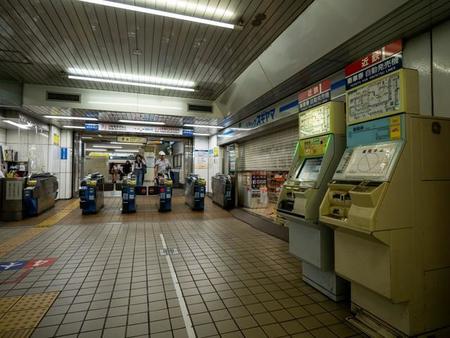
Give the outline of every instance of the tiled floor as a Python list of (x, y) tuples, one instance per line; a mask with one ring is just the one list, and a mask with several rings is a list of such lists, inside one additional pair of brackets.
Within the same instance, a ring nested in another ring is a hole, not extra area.
[[(334, 303), (304, 283), (300, 278), (301, 268), (299, 261), (288, 253), (288, 244), (261, 232), (234, 218), (228, 213), (207, 201), (205, 212), (191, 212), (179, 196), (174, 198), (172, 213), (159, 214), (157, 210), (157, 197), (139, 197), (137, 214), (120, 214), (120, 198), (105, 198), (106, 206), (98, 215), (82, 216), (80, 210), (74, 210), (58, 223), (0, 259), (4, 261), (57, 258), (51, 266), (34, 268), (18, 283), (2, 283), (6, 280), (16, 280), (22, 270), (0, 272), (0, 298), (40, 293), (59, 292), (58, 296), (33, 333), (33, 337), (188, 337), (182, 311), (168, 262), (172, 264), (194, 331), (197, 337), (221, 336), (226, 337), (346, 337), (359, 335), (343, 321), (349, 313), (347, 305)], [(0, 237), (11, 236), (11, 227), (0, 229)], [(169, 250), (163, 250), (162, 236)], [(164, 255), (171, 251), (170, 260)]]

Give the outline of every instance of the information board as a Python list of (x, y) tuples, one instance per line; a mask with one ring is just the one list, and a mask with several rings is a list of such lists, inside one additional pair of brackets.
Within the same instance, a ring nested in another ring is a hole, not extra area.
[(365, 86), (357, 88), (347, 92), (347, 102), (348, 124), (350, 124), (379, 117), (388, 112), (398, 111), (401, 106), (400, 83), (400, 75), (398, 72), (379, 79)]
[(330, 130), (330, 106), (326, 104), (312, 109), (307, 111), (300, 114), (299, 119), (299, 127), (300, 139), (307, 138), (312, 136), (321, 134), (326, 133)]

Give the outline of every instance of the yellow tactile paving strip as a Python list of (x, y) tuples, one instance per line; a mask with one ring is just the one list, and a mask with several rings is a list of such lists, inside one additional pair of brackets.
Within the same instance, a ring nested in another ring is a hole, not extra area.
[(60, 210), (55, 214), (49, 217), (35, 226), (38, 228), (41, 228), (50, 227), (56, 224), (71, 213), (71, 212), (79, 206), (79, 201), (75, 200)]
[(18, 235), (0, 244), (0, 257), (7, 255), (8, 253), (12, 251), (19, 246), (24, 243), (45, 231), (47, 229), (43, 228), (32, 228), (26, 230)]
[(12, 297), (0, 298), (0, 338), (7, 337), (28, 337), (32, 334), (33, 330), (38, 324), (55, 300), (59, 293), (60, 292), (51, 292), (45, 293), (31, 295), (27, 295), (20, 297)]

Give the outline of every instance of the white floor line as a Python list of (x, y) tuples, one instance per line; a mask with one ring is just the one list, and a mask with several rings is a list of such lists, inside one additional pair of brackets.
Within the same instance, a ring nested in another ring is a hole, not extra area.
[[(196, 336), (192, 326), (192, 323), (188, 311), (177, 277), (172, 263), (170, 255), (167, 252), (166, 256), (167, 263), (169, 267), (172, 279), (173, 284), (176, 292), (182, 315), (185, 325), (188, 337), (191, 338), (195, 338)], [(161, 241), (164, 249), (168, 249), (163, 234), (160, 234)]]

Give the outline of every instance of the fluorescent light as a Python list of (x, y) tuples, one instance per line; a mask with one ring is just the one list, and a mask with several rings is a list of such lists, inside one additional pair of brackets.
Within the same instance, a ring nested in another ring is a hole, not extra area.
[(85, 127), (83, 126), (76, 126), (68, 125), (64, 125), (63, 128), (72, 129), (83, 129), (84, 131)]
[(68, 75), (69, 80), (70, 79), (88, 81), (117, 84), (128, 85), (132, 86), (145, 87), (164, 89), (184, 91), (193, 92), (195, 92), (195, 89), (191, 88), (162, 85), (151, 84), (147, 83), (132, 82), (128, 81), (117, 80), (102, 78), (88, 77), (82, 76)]
[(93, 139), (93, 137), (80, 137), (83, 139)]
[(137, 153), (140, 151), (138, 150), (123, 149), (121, 150), (115, 150), (116, 153)]
[(195, 133), (194, 131), (193, 135), (198, 136), (210, 136), (210, 134), (200, 133)]
[(115, 146), (103, 144), (104, 145), (94, 145), (91, 147), (96, 148), (101, 148), (116, 149), (122, 149), (122, 147), (120, 146)]
[(206, 125), (187, 124), (184, 124), (184, 127), (193, 127), (204, 128), (219, 129), (223, 129), (223, 127), (222, 126)]
[(126, 123), (137, 124), (154, 125), (165, 125), (165, 123), (163, 122), (158, 122), (144, 121), (126, 120), (120, 120), (117, 122)]
[(210, 6), (198, 3), (197, 0), (193, 1), (173, 0), (156, 0), (156, 3), (163, 6), (172, 7), (181, 11), (186, 10), (199, 13), (204, 13), (210, 16), (232, 18), (236, 15), (234, 12), (225, 8), (221, 8), (214, 6)]
[(111, 1), (103, 0), (80, 0), (80, 1), (94, 4), (106, 6), (139, 12), (149, 14), (177, 19), (181, 20), (188, 21), (220, 27), (229, 29), (240, 28), (233, 24), (212, 20), (206, 19), (185, 15), (159, 10), (153, 9), (121, 3)]
[(76, 120), (91, 121), (95, 121), (99, 120), (97, 118), (89, 117), (81, 117), (67, 116), (49, 115), (44, 115), (45, 118), (60, 120)]
[(113, 141), (109, 143), (112, 143), (110, 144), (123, 145), (134, 145), (141, 146), (144, 144), (142, 143), (134, 143), (118, 142)]
[[(136, 103), (137, 106), (155, 109), (175, 110), (183, 110), (183, 108), (181, 107), (170, 106), (156, 105), (155, 105)], [(128, 106), (132, 105), (132, 103), (120, 102), (116, 102), (112, 101), (110, 102), (92, 101), (87, 102), (90, 104), (109, 105)]]
[(229, 128), (230, 130), (241, 131), (249, 131), (254, 129), (256, 128)]
[(88, 151), (99, 152), (106, 152), (107, 150), (108, 149), (96, 148), (87, 148), (84, 150)]
[[(107, 79), (128, 81), (133, 82), (148, 84), (173, 86), (180, 87), (195, 87), (195, 82), (186, 80), (167, 78), (152, 76), (141, 75), (126, 73), (108, 71), (104, 71), (96, 69), (87, 69), (70, 67), (67, 71), (69, 75)], [(100, 104), (109, 104), (112, 102), (100, 102)]]
[(17, 123), (13, 121), (9, 120), (4, 120), (2, 121), (8, 124), (12, 125), (21, 129), (23, 129), (27, 130), (32, 127), (32, 124), (29, 123), (25, 124)]

